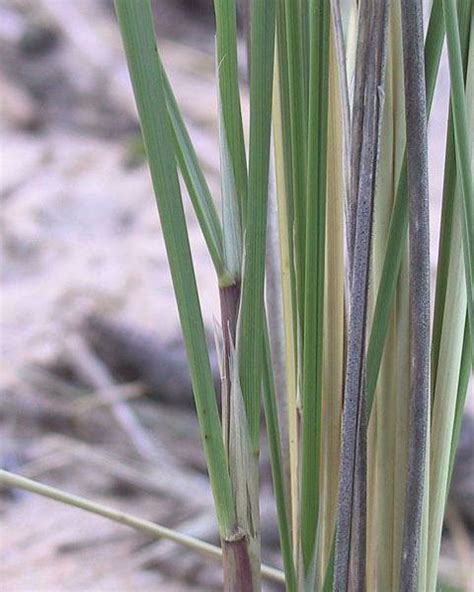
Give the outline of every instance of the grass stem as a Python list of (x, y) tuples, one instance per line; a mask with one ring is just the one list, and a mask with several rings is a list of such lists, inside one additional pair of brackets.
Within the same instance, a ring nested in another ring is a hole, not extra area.
[(411, 364), (411, 404), (407, 488), (400, 582), (400, 590), (414, 591), (418, 589), (420, 557), (422, 542), (422, 526), (423, 506), (425, 502), (425, 483), (430, 401), (430, 270), (429, 247), (429, 197), (428, 174), (427, 117), (423, 47), (423, 8), (421, 0), (402, 0), (402, 26), (405, 84), (405, 97), (408, 173), (410, 246), (410, 300)]

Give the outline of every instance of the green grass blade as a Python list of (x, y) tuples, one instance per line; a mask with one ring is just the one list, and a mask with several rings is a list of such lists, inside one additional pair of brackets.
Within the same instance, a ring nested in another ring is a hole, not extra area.
[(158, 54), (163, 76), (163, 81), (165, 89), (167, 106), (175, 140), (175, 150), (180, 170), (185, 183), (202, 232), (218, 276), (224, 275), (223, 248), (222, 228), (209, 188), (201, 168), (191, 140), (183, 120), (172, 89)]
[(303, 86), (304, 112), (308, 113), (309, 78), (310, 74), (310, 68), (309, 64), (310, 60), (310, 6), (311, 0), (295, 0), (295, 4), (298, 4), (298, 11), (300, 22), (299, 29), (301, 33), (301, 41), (303, 62), (302, 66)]
[(456, 170), (453, 123), (450, 109), (447, 132), (445, 155), (443, 190), (441, 222), (440, 227), (440, 238), (437, 263), (435, 299), (431, 353), (432, 393), (434, 393), (440, 350), (440, 345), (443, 322), (449, 265), (449, 258), (453, 233), (454, 193), (453, 189), (456, 183)]
[(232, 169), (239, 205), (241, 209), (242, 224), (244, 224), (247, 199), (247, 168), (240, 101), (237, 50), (236, 5), (235, 0), (214, 0), (216, 24), (217, 72), (219, 88), (220, 105), (222, 112), (222, 129), (227, 141), (230, 164)]
[(242, 261), (242, 232), (239, 202), (232, 163), (224, 121), (222, 103), (219, 96), (218, 100), (219, 108), (219, 139), (220, 161), (223, 240), (224, 247), (223, 254), (225, 269), (225, 276), (221, 277), (219, 283), (222, 288), (240, 280)]
[[(439, 358), (439, 351), (445, 304), (445, 299), (453, 230), (454, 194), (453, 189), (456, 185), (456, 170), (455, 143), (451, 102), (448, 123), (445, 156), (442, 209), (436, 280), (435, 307), (434, 311), (432, 345), (432, 389), (434, 393)], [(464, 77), (467, 77), (468, 56), (470, 44), (469, 39), (469, 31), (471, 24), (471, 0), (461, 0), (458, 6), (459, 14), (461, 49), (462, 48)]]
[(456, 402), (455, 417), (454, 417), (452, 441), (450, 451), (448, 482), (447, 492), (449, 492), (449, 485), (451, 482), (456, 453), (459, 441), (464, 413), (464, 409), (468, 388), (469, 382), (471, 378), (471, 357), (469, 327), (466, 319), (465, 331), (463, 341), (463, 347)]
[(229, 440), (230, 430), (232, 377), (230, 373), (230, 367), (233, 347), (235, 348), (238, 313), (240, 300), (240, 283), (242, 260), (242, 235), (240, 211), (232, 164), (224, 126), (220, 97), (218, 97), (219, 113), (219, 139), (222, 212), (225, 274), (219, 277), (219, 297), (220, 301), (223, 354), (221, 373), (221, 415), (225, 449), (229, 453)]
[[(218, 547), (190, 536), (154, 523), (92, 501), (76, 495), (69, 494), (61, 490), (7, 471), (0, 470), (0, 485), (24, 490), (103, 517), (112, 521), (145, 533), (159, 539), (166, 539), (188, 548), (210, 558), (222, 559), (222, 550)], [(282, 584), (285, 580), (284, 575), (280, 570), (262, 564), (261, 574), (268, 580)]]
[[(464, 408), (468, 386), (472, 371), (472, 356), (474, 356), (471, 343), (468, 320), (466, 320), (466, 324), (458, 389), (457, 393), (456, 406), (450, 455), (448, 485), (451, 481), (452, 472), (455, 456), (460, 434)], [(473, 104), (474, 98), (474, 12), (471, 4), (470, 40), (469, 55), (467, 65), (466, 95), (469, 113), (469, 120), (472, 130), (474, 123), (474, 108)]]
[(268, 441), (272, 472), (273, 485), (277, 509), (281, 549), (286, 580), (286, 587), (289, 592), (297, 592), (295, 567), (293, 560), (293, 551), (288, 506), (285, 489), (284, 470), (281, 450), (280, 431), (276, 398), (276, 393), (272, 370), (271, 353), (267, 326), (265, 327), (264, 336), (264, 362), (263, 385), (263, 398)]
[[(466, 315), (466, 293), (464, 263), (461, 232), (454, 232), (452, 239), (443, 323), (440, 341), (440, 358), (437, 371), (431, 428), (430, 499), (428, 562), (428, 590), (434, 589), (436, 583), (438, 558), (440, 550), (442, 529), (447, 493), (451, 447), (456, 410), (458, 386), (461, 368)], [(455, 201), (454, 224), (458, 229), (462, 224), (462, 206), (459, 183), (455, 191)]]
[(325, 276), (326, 212), (327, 147), (328, 115), (330, 6), (328, 0), (321, 2), (312, 2), (310, 10), (310, 59), (308, 151), (308, 161), (312, 164), (308, 169), (306, 207), (306, 243), (305, 300), (303, 350), (303, 391), (302, 448), (301, 522), (301, 539), (304, 570), (309, 570), (315, 544), (319, 509), (320, 482), (321, 410), (323, 354), (323, 331)]
[(59, 502), (103, 517), (114, 522), (145, 533), (159, 539), (169, 540), (206, 556), (221, 559), (222, 553), (220, 548), (190, 536), (183, 534), (150, 521), (140, 518), (110, 507), (76, 495), (70, 494), (64, 491), (7, 471), (0, 470), (0, 485), (8, 487), (18, 488)]
[[(378, 289), (367, 354), (367, 413), (369, 418), (371, 413), (377, 380), (389, 325), (391, 311), (407, 237), (408, 219), (407, 168), (405, 159), (400, 175), (390, 226), (384, 262), (380, 282)], [(431, 109), (444, 38), (444, 25), (442, 7), (442, 0), (434, 0), (431, 11), (425, 45), (425, 73), (428, 115)]]
[[(455, 436), (454, 432), (459, 429), (460, 404), (464, 401), (463, 384), (463, 359), (466, 349), (463, 339), (465, 332), (466, 312), (469, 292), (466, 288), (466, 274), (464, 264), (466, 260), (463, 244), (466, 234), (458, 231), (463, 225), (463, 208), (461, 174), (458, 167), (458, 174), (452, 187), (454, 195), (451, 199), (449, 195), (445, 198), (453, 202), (452, 214), (449, 244), (443, 246), (447, 251), (447, 277), (441, 276), (443, 304), (443, 320), (439, 340), (439, 358), (434, 389), (432, 421), (432, 438), (430, 488), (429, 542), (427, 563), (428, 569), (428, 589), (435, 587), (437, 578), (437, 566), (441, 543), (442, 528), (450, 478), (452, 447)], [(474, 118), (474, 110), (472, 106), (474, 99), (474, 78), (468, 64), (474, 55), (472, 44), (469, 39), (469, 31), (471, 24), (471, 3), (464, 1), (459, 3), (459, 12), (461, 29), (459, 39), (464, 63), (462, 67), (467, 76), (465, 94), (466, 104), (470, 106), (470, 116)], [(470, 151), (474, 147), (470, 138)], [(452, 141), (448, 147), (453, 149)]]
[(151, 6), (149, 1), (133, 2), (126, 0), (116, 0), (115, 4), (139, 115), (164, 237), (185, 342), (196, 405), (215, 503), (218, 522), (222, 536), (231, 534), (235, 524), (235, 513), (232, 491), (220, 425), (214, 387), (196, 284), (177, 174), (174, 147), (161, 68), (156, 56), (157, 51)]
[(264, 323), (263, 314), (264, 308), (263, 303), (265, 268), (265, 254), (271, 121), (275, 23), (275, 0), (253, 0), (251, 8), (251, 50), (249, 184), (248, 212), (245, 229), (244, 264), (241, 305), (239, 318), (238, 351), (242, 392), (248, 418), (250, 435), (254, 451), (258, 452), (259, 440), (260, 395), (262, 375), (262, 338)]
[(307, 156), (306, 152), (307, 126), (307, 109), (305, 85), (304, 55), (302, 25), (302, 9), (301, 2), (297, 0), (280, 0), (280, 3), (284, 3), (284, 10), (278, 11), (279, 18), (285, 18), (286, 32), (286, 44), (288, 71), (289, 123), (291, 139), (291, 164), (292, 172), (291, 177), (294, 214), (294, 251), (297, 283), (298, 314), (301, 324), (304, 310), (305, 224), (306, 178)]
[(469, 132), (464, 84), (461, 44), (457, 9), (454, 0), (443, 0), (443, 5), (451, 82), (451, 97), (455, 139), (456, 159), (462, 190), (464, 209), (463, 245), (465, 261), (466, 284), (468, 299), (468, 314), (471, 338), (471, 350), (474, 351), (474, 199), (473, 178), (471, 166), (471, 147), (469, 143)]

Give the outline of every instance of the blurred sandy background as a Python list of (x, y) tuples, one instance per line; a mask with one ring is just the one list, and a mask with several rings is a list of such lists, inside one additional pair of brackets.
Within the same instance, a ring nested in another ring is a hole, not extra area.
[[(217, 543), (217, 533), (193, 409), (170, 278), (112, 3), (108, 0), (0, 0), (0, 109), (1, 291), (0, 462), (6, 468)], [(217, 590), (222, 584), (217, 566), (171, 544), (154, 540), (87, 514), (25, 493), (1, 492), (0, 588), (6, 592)], [(156, 19), (162, 56), (211, 187), (217, 198), (219, 192), (215, 86), (213, 19), (210, 0), (156, 0)], [(204, 317), (211, 336), (217, 311), (217, 290), (210, 260), (185, 196), (195, 264)], [(437, 242), (447, 100), (445, 83), (437, 96), (430, 134), (433, 205), (433, 252)], [(465, 585), (470, 548), (459, 512), (454, 510), (454, 543), (447, 541), (442, 568), (454, 584)], [(262, 498), (265, 560), (278, 564), (278, 545), (268, 477), (268, 463), (264, 454)], [(472, 456), (468, 455), (461, 481), (472, 505)], [(472, 445), (472, 432), (467, 433), (467, 451)], [(243, 92), (244, 115), (248, 110)]]

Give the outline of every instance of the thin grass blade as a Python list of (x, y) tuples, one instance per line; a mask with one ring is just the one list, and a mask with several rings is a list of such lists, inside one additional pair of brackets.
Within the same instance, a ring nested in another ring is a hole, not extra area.
[(472, 380), (472, 372), (470, 343), (469, 326), (466, 318), (466, 323), (463, 344), (461, 363), (457, 393), (455, 414), (453, 428), (453, 433), (450, 451), (448, 483), (448, 489), (451, 482), (454, 464), (458, 445), (461, 432), (461, 428), (464, 415), (464, 409), (470, 380)]
[(271, 352), (267, 326), (265, 327), (264, 336), (264, 363), (263, 386), (263, 400), (272, 472), (273, 486), (277, 508), (280, 542), (287, 588), (288, 592), (296, 592), (297, 588), (296, 581), (296, 573), (293, 558), (293, 547), (291, 539), (291, 532), (287, 498), (285, 490), (284, 468), (282, 456), (279, 421), (275, 386), (273, 377)]
[(226, 273), (220, 280), (220, 286), (225, 287), (240, 281), (242, 262), (242, 233), (240, 209), (230, 152), (228, 143), (223, 114), (222, 102), (219, 96), (219, 136), (222, 210), (223, 242), (223, 255)]
[[(78, 496), (70, 494), (61, 490), (4, 470), (0, 470), (0, 484), (3, 486), (21, 489), (106, 518), (112, 521), (145, 533), (159, 539), (166, 539), (188, 548), (210, 558), (222, 559), (222, 550), (218, 547), (190, 536), (154, 523)], [(285, 582), (284, 574), (279, 570), (262, 564), (261, 574), (268, 580), (281, 584)]]
[(205, 240), (218, 277), (225, 276), (225, 271), (223, 257), (223, 241), (221, 224), (207, 183), (201, 168), (191, 140), (182, 117), (173, 92), (160, 58), (157, 53), (162, 72), (168, 110), (175, 141), (175, 149), (179, 167), (191, 200), (197, 219)]
[(247, 182), (247, 168), (241, 110), (239, 88), (237, 52), (236, 0), (214, 0), (216, 23), (217, 75), (218, 79), (221, 115), (221, 134), (225, 134), (229, 157), (229, 162), (233, 172), (233, 176), (238, 199), (242, 222), (244, 225), (248, 189)]
[(244, 258), (242, 293), (237, 344), (240, 367), (240, 380), (249, 426), (249, 431), (254, 452), (258, 454), (259, 440), (260, 394), (263, 362), (262, 351), (262, 337), (264, 325), (263, 313), (264, 309), (263, 303), (265, 268), (266, 225), (267, 215), (270, 144), (275, 22), (275, 0), (253, 0), (251, 7), (251, 65), (250, 100), (249, 187), (248, 214), (245, 227)]
[(471, 350), (474, 351), (474, 195), (473, 180), (466, 101), (464, 90), (464, 80), (462, 60), (462, 54), (457, 7), (454, 0), (443, 0), (443, 5), (451, 82), (451, 95), (455, 140), (456, 159), (462, 190), (464, 209), (463, 244), (465, 263), (466, 283), (468, 299), (468, 314), (471, 337)]
[[(437, 373), (432, 418), (430, 454), (430, 513), (429, 520), (428, 575), (427, 586), (429, 590), (435, 589), (437, 580), (437, 568), (441, 542), (441, 534), (447, 494), (450, 454), (457, 399), (457, 395), (461, 366), (467, 302), (466, 294), (465, 275), (461, 233), (454, 231), (452, 244), (446, 294), (445, 314), (440, 343), (440, 359)], [(462, 204), (459, 184), (454, 196), (456, 201), (454, 216), (454, 223), (458, 228), (462, 226)]]
[(303, 20), (302, 14), (303, 8), (301, 0), (278, 0), (284, 8), (279, 10), (278, 16), (285, 19), (286, 37), (285, 35), (287, 57), (288, 73), (289, 122), (291, 140), (291, 175), (294, 218), (294, 257), (297, 282), (298, 314), (299, 322), (303, 323), (304, 305), (305, 257), (305, 216), (307, 151), (307, 118), (306, 77), (304, 49)]
[(235, 524), (235, 512), (228, 468), (223, 441), (199, 300), (196, 285), (177, 173), (174, 146), (161, 67), (156, 57), (157, 51), (151, 6), (149, 1), (133, 2), (126, 0), (117, 0), (115, 4), (140, 119), (171, 272), (189, 364), (195, 400), (216, 508), (219, 527), (223, 537), (232, 534)]
[(308, 166), (306, 209), (306, 241), (305, 302), (303, 348), (303, 387), (301, 516), (301, 539), (304, 569), (308, 572), (313, 555), (319, 511), (321, 426), (321, 393), (322, 387), (324, 296), (325, 273), (326, 212), (327, 146), (329, 70), (329, 50), (330, 6), (327, 0), (320, 2), (312, 2), (310, 9), (310, 59), (308, 153)]
[[(458, 429), (460, 409), (458, 403), (458, 393), (463, 381), (463, 354), (466, 349), (463, 339), (465, 332), (468, 293), (466, 289), (465, 254), (463, 250), (463, 234), (457, 230), (463, 227), (463, 213), (462, 185), (458, 171), (454, 186), (453, 198), (447, 192), (443, 197), (448, 201), (448, 205), (443, 204), (443, 214), (451, 214), (451, 220), (446, 221), (442, 228), (447, 231), (446, 224), (451, 223), (449, 241), (441, 241), (441, 246), (447, 250), (447, 254), (443, 257), (443, 262), (447, 259), (447, 277), (442, 275), (439, 284), (444, 314), (439, 340), (439, 352), (436, 377), (434, 381), (430, 475), (430, 513), (429, 517), (428, 575), (427, 585), (429, 589), (436, 587), (437, 579), (437, 564), (440, 551), (442, 527), (450, 477), (450, 468), (454, 431)], [(465, 94), (466, 103), (469, 107), (469, 123), (474, 124), (474, 77), (469, 65), (474, 65), (474, 48), (469, 33), (471, 22), (471, 2), (460, 2), (459, 9), (460, 40), (463, 60), (463, 70), (467, 75)], [(448, 140), (448, 149), (454, 150), (451, 136)], [(459, 403), (464, 400), (464, 394), (461, 390)], [(471, 154), (474, 147), (470, 137), (470, 146)], [(447, 160), (454, 160), (452, 155), (447, 154)]]

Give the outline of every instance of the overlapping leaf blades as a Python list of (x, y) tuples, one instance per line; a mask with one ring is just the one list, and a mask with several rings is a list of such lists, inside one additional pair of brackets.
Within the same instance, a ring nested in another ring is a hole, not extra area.
[[(157, 52), (150, 0), (114, 0), (132, 80), (180, 316), (223, 547), (226, 590), (254, 591), (260, 589), (259, 463), (261, 395), (262, 391), (287, 590), (399, 589), (435, 590), (443, 515), (473, 356), (473, 278), (474, 236), (472, 170), (474, 14), (471, 0), (434, 0), (425, 45), (426, 98), (421, 83), (421, 1), (352, 2), (350, 23), (331, 0), (250, 0), (250, 143), (245, 146), (239, 91), (237, 9), (236, 0), (215, 0), (217, 78), (222, 217), (218, 213)], [(426, 149), (422, 141), (433, 97), (445, 29), (451, 73), (451, 112), (447, 138), (442, 222), (431, 352), (427, 341), (428, 319), (414, 329), (427, 312), (428, 268)], [(180, 169), (215, 268), (220, 293), (224, 350), (221, 418), (218, 412), (176, 167)], [(284, 318), (287, 434), (281, 428), (264, 299), (266, 234), (272, 116), (273, 124)], [(409, 302), (407, 242), (409, 189), (411, 193), (410, 292)], [(407, 428), (411, 421), (412, 433), (425, 439), (429, 457), (412, 445)], [(46, 489), (3, 475), (9, 482), (48, 494)], [(424, 214), (419, 221), (412, 204), (423, 193)], [(414, 399), (426, 403), (422, 414), (407, 394), (411, 374)], [(401, 18), (406, 47), (414, 48), (404, 55), (400, 45)], [(407, 121), (409, 164), (406, 160), (403, 128)], [(431, 358), (431, 386), (427, 378), (427, 358)], [(176, 540), (199, 547), (199, 543), (177, 536)], [(422, 293), (417, 273), (425, 279)], [(337, 540), (335, 536), (338, 480)], [(53, 497), (73, 503), (56, 492)], [(102, 515), (116, 516), (102, 507)], [(342, 453), (339, 448), (342, 418)]]

